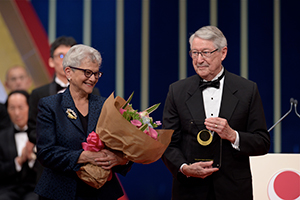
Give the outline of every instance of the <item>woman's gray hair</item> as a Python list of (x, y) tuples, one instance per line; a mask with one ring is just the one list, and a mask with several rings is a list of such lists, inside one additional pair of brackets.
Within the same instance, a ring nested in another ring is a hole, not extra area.
[(65, 56), (63, 60), (63, 68), (65, 71), (65, 68), (70, 66), (75, 67), (79, 67), (82, 63), (83, 60), (88, 59), (94, 63), (96, 63), (100, 66), (102, 62), (102, 58), (99, 52), (95, 49), (89, 46), (88, 46), (80, 44), (78, 45), (76, 45), (72, 46)]
[(191, 35), (189, 39), (190, 47), (190, 48), (192, 47), (192, 43), (195, 37), (200, 38), (205, 40), (209, 40), (213, 42), (215, 47), (218, 48), (219, 51), (226, 46), (227, 46), (227, 41), (224, 35), (223, 34), (217, 27), (213, 26), (204, 26), (196, 31), (193, 35)]

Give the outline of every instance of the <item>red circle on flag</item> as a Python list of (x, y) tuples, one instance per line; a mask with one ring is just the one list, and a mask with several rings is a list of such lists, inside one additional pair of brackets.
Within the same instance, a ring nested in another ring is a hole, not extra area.
[(300, 173), (295, 171), (288, 170), (284, 170), (275, 174), (270, 180), (268, 193), (271, 200), (296, 200), (300, 199)]
[(281, 198), (285, 200), (293, 200), (300, 196), (300, 176), (296, 173), (292, 171), (283, 171), (282, 173), (278, 174), (274, 181), (274, 189), (277, 195)]

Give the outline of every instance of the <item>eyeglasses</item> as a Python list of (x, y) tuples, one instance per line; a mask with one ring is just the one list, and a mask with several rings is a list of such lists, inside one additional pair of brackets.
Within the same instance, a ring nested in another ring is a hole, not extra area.
[(83, 71), (85, 76), (88, 78), (90, 78), (93, 74), (97, 80), (99, 78), (103, 75), (103, 72), (97, 71), (99, 72), (94, 72), (88, 69), (83, 69), (75, 67), (69, 66), (70, 68)]
[(66, 56), (64, 54), (60, 53), (52, 56), (54, 57), (52, 58), (59, 57), (61, 59), (62, 59)]
[(218, 50), (218, 48), (212, 51), (205, 50), (201, 52), (201, 51), (194, 50), (190, 50), (189, 53), (189, 54), (191, 57), (191, 58), (195, 59), (199, 58), (198, 57), (200, 53), (203, 58), (208, 58), (212, 56), (210, 55)]

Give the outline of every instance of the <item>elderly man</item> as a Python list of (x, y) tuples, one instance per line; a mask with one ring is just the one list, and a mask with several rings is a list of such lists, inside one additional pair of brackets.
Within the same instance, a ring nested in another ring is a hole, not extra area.
[[(30, 88), (32, 84), (32, 81), (30, 77), (24, 67), (17, 65), (18, 66), (14, 66), (7, 70), (6, 75), (5, 85), (7, 89), (7, 90), (11, 91), (20, 90), (24, 90), (29, 91)], [(9, 125), (10, 121), (5, 107), (1, 102), (0, 104), (0, 130)], [(1, 100), (5, 101), (6, 100), (6, 96), (1, 99)]]
[(9, 69), (6, 74), (6, 78), (5, 85), (7, 89), (11, 91), (18, 90), (24, 90), (28, 91), (30, 89), (32, 82), (31, 78), (30, 77), (24, 67), (18, 66), (14, 66)]
[(34, 145), (28, 141), (28, 137), (26, 132), (27, 126), (29, 105), (28, 107), (28, 98), (29, 96), (27, 92), (22, 90), (16, 90), (9, 94), (6, 104), (8, 113), (12, 123), (7, 128), (0, 130), (0, 199), (32, 200), (38, 199), (38, 196), (33, 191), (36, 184), (36, 173), (34, 168), (35, 160), (35, 156), (32, 151)]
[(170, 85), (163, 114), (163, 128), (175, 130), (170, 144), (163, 156), (163, 161), (173, 175), (173, 184), (172, 199), (221, 200), (249, 200), (253, 199), (252, 190), (252, 181), (249, 160), (249, 156), (262, 155), (269, 151), (270, 143), (270, 137), (266, 127), (265, 117), (261, 100), (256, 83), (245, 79), (229, 72), (221, 65), (227, 54), (227, 42), (225, 36), (217, 27), (207, 26), (201, 28), (190, 37), (190, 55), (192, 59), (196, 75), (174, 83)]

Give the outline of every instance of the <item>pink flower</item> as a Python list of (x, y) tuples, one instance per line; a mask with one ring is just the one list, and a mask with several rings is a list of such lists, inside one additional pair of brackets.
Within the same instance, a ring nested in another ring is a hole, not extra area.
[(100, 139), (98, 133), (97, 135), (94, 131), (90, 133), (87, 138), (87, 142), (83, 142), (82, 144), (82, 148), (86, 151), (92, 151), (96, 152), (101, 150), (105, 147), (103, 142)]
[(156, 129), (151, 128), (150, 126), (148, 131), (147, 128), (144, 132), (151, 137), (156, 140), (157, 140), (158, 134), (155, 130)]
[(155, 124), (159, 126), (160, 125), (162, 125), (161, 121), (156, 121)]
[(129, 121), (132, 122), (130, 123), (137, 127), (139, 127), (143, 124), (138, 120), (133, 120)]
[(119, 111), (123, 116), (123, 113), (127, 110), (120, 108)]

